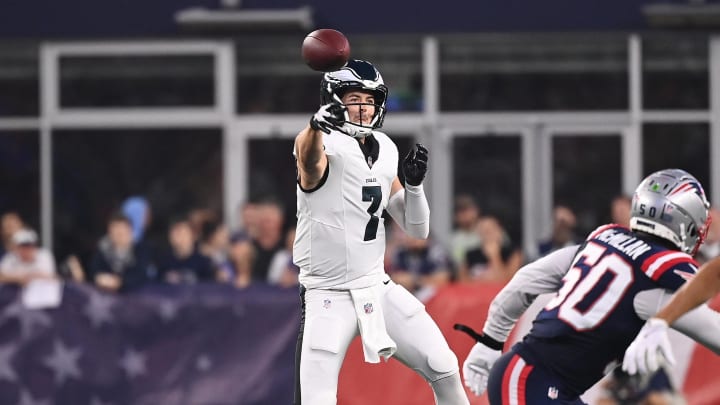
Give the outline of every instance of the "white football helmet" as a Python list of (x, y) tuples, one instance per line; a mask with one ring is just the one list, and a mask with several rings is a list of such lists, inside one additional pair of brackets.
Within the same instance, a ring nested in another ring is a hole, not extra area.
[(325, 73), (321, 82), (321, 106), (333, 102), (342, 103), (341, 99), (345, 92), (351, 89), (357, 89), (367, 91), (373, 94), (375, 99), (375, 112), (369, 125), (358, 124), (350, 122), (347, 110), (345, 114), (345, 126), (350, 127), (343, 131), (342, 127), (340, 130), (356, 137), (362, 138), (370, 134), (375, 129), (382, 127), (385, 115), (388, 90), (379, 71), (371, 63), (361, 60), (349, 60), (346, 65), (339, 70)]
[(645, 178), (636, 189), (633, 198), (631, 212), (630, 229), (654, 235), (669, 241), (676, 246), (683, 252), (694, 255), (704, 240), (708, 230), (710, 219), (708, 212), (710, 206), (702, 186), (695, 177), (680, 169), (666, 169), (654, 173)]

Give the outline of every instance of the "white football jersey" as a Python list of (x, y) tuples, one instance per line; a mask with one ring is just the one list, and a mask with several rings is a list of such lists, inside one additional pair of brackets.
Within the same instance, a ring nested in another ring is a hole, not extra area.
[(397, 174), (398, 160), (398, 150), (393, 141), (384, 133), (372, 132), (379, 145), (378, 159), (370, 165), (366, 159), (356, 139), (336, 131), (330, 134), (323, 134), (323, 142), (328, 161), (327, 175), (316, 189), (303, 191), (297, 184), (297, 226), (292, 258), (300, 270), (299, 281), (307, 288), (338, 289), (363, 288), (377, 283), (384, 273), (385, 232), (382, 214), (388, 203), (392, 183)]

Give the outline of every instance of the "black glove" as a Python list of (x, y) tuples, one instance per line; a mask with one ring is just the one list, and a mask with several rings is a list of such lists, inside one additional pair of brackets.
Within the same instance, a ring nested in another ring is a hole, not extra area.
[(346, 108), (344, 105), (334, 102), (321, 106), (317, 112), (310, 118), (310, 125), (312, 129), (322, 131), (329, 134), (332, 129), (338, 129), (344, 125), (345, 121), (345, 114)]
[(406, 183), (413, 186), (419, 186), (423, 181), (427, 172), (428, 150), (423, 145), (418, 143), (407, 155), (404, 160), (402, 167)]

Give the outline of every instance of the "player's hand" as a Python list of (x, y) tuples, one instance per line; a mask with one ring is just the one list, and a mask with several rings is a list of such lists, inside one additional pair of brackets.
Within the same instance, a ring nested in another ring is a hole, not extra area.
[(427, 172), (428, 151), (422, 144), (418, 143), (407, 155), (404, 160), (402, 167), (406, 183), (413, 186), (419, 186), (423, 181)]
[(473, 347), (463, 365), (463, 376), (465, 386), (471, 390), (476, 395), (481, 396), (485, 391), (487, 386), (489, 373), (493, 365), (502, 354), (500, 350), (495, 350), (478, 342)]
[(345, 124), (345, 115), (346, 107), (342, 104), (334, 102), (331, 102), (320, 107), (318, 111), (310, 118), (310, 125), (312, 129), (322, 131), (329, 134), (334, 129), (338, 129)]
[(626, 350), (623, 362), (622, 369), (631, 375), (638, 374), (647, 374), (655, 372), (662, 364), (663, 360), (671, 365), (675, 363), (667, 332), (669, 326), (664, 320), (656, 318), (650, 318), (640, 331), (635, 339)]

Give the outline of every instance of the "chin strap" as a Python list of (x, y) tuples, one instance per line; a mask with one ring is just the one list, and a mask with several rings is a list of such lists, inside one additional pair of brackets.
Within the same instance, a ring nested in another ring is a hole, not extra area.
[(453, 328), (467, 334), (477, 341), (492, 349), (502, 351), (504, 346), (504, 342), (500, 342), (486, 335), (478, 333), (470, 327), (462, 324), (455, 324)]

